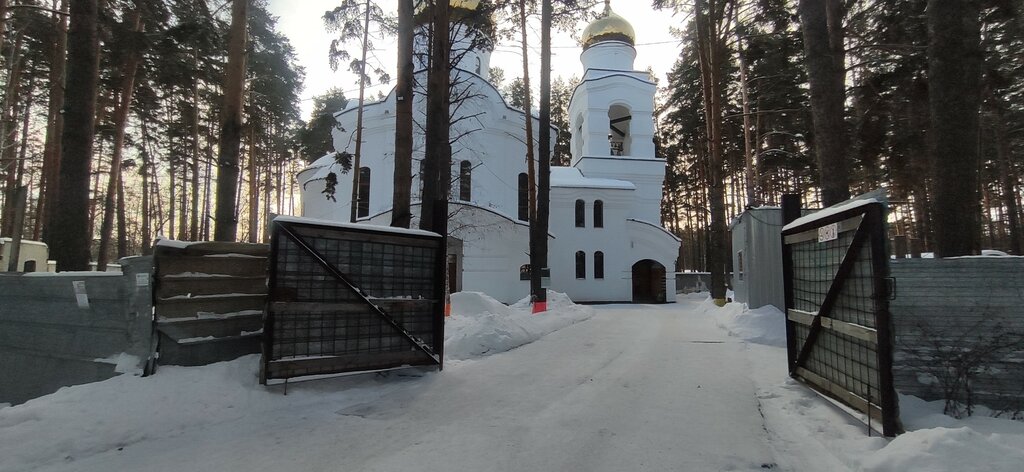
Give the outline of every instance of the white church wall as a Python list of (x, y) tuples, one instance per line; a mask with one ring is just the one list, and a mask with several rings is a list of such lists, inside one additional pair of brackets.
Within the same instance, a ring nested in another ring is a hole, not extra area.
[[(508, 107), (494, 88), (474, 75), (467, 80), (466, 86), (474, 87), (475, 98), (461, 107), (458, 117), (470, 117), (453, 125), (452, 136), (460, 136), (453, 145), (452, 170), (452, 200), (459, 200), (458, 183), (459, 165), (463, 159), (473, 163), (472, 180), (472, 202), (515, 216), (518, 208), (518, 174), (526, 171), (525, 150), (518, 156), (509, 150), (523, 149), (522, 141), (524, 115), (521, 111)], [(393, 180), (394, 117), (395, 97), (393, 93), (387, 96), (384, 102), (367, 104), (364, 114), (364, 134), (360, 166), (370, 167), (371, 175), (369, 215), (373, 215), (392, 208)], [(327, 217), (338, 215), (347, 220), (349, 216), (352, 185), (352, 173), (342, 174), (340, 166), (334, 165), (314, 173), (311, 179), (323, 179), (330, 170), (337, 173), (336, 202), (327, 201), (321, 194), (325, 183), (307, 181), (303, 191), (304, 201), (313, 202), (305, 211), (306, 216)], [(351, 108), (335, 115), (340, 127), (333, 131), (335, 150), (354, 153), (357, 108)], [(422, 132), (416, 130), (416, 139), (419, 149), (414, 149), (413, 178), (413, 200), (417, 200), (422, 186), (419, 173), (419, 161), (422, 157)], [(414, 116), (422, 118), (426, 101), (419, 94), (414, 104)], [(539, 136), (539, 120), (533, 116), (535, 143)], [(421, 79), (425, 79), (425, 72), (421, 72)]]
[[(628, 278), (623, 278), (623, 270), (628, 275), (627, 254), (622, 249), (627, 241), (625, 222), (632, 204), (633, 190), (625, 189), (600, 189), (553, 187), (551, 191), (551, 230), (556, 236), (549, 252), (549, 264), (552, 269), (553, 289), (567, 293), (575, 300), (596, 301), (631, 301), (631, 288), (628, 283)], [(575, 227), (575, 203), (578, 198), (585, 202), (585, 227)], [(584, 251), (586, 258), (586, 278), (576, 279), (576, 251)], [(603, 228), (594, 228), (594, 203), (597, 199), (603, 202)], [(598, 250), (604, 254), (604, 279), (595, 278), (595, 254)]]
[(638, 219), (658, 224), (661, 218), (661, 202), (662, 198), (665, 168), (665, 161), (660, 159), (612, 158), (604, 157), (586, 157), (577, 162), (576, 166), (588, 177), (624, 180), (631, 182), (636, 186), (636, 196), (629, 217)]
[[(463, 252), (460, 256), (462, 269), (462, 291), (473, 291), (484, 292), (501, 302), (511, 304), (529, 295), (529, 282), (520, 280), (520, 267), (529, 262), (528, 252), (529, 228), (525, 223), (511, 221), (507, 216), (488, 209), (467, 205), (452, 203), (448, 211), (452, 216), (448, 224), (451, 237), (462, 241)], [(370, 217), (366, 224), (390, 225), (391, 211)], [(420, 211), (418, 203), (412, 206), (412, 213), (417, 216)], [(414, 225), (418, 224), (414, 217)]]

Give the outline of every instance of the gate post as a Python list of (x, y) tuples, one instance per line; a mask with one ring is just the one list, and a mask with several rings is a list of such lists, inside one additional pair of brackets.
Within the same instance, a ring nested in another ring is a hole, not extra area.
[[(784, 316), (788, 317), (788, 310), (795, 307), (793, 291), (793, 270), (791, 250), (785, 243), (780, 231), (779, 243), (782, 249), (783, 273), (785, 297), (785, 305)], [(783, 226), (787, 225), (801, 216), (801, 199), (799, 194), (783, 194), (782, 199)], [(794, 343), (787, 342), (787, 348), (788, 370), (791, 376), (793, 375), (797, 354)], [(786, 322), (786, 331), (787, 341), (796, 338), (792, 323)]]
[(885, 222), (886, 216), (883, 205), (870, 205), (864, 223), (870, 225), (871, 258), (874, 288), (875, 322), (877, 333), (877, 347), (880, 401), (883, 414), (883, 434), (887, 437), (894, 437), (904, 431), (900, 419), (892, 369), (893, 363), (894, 336), (889, 308), (890, 289), (888, 285), (889, 275), (889, 262), (890, 255), (886, 245), (887, 241)]

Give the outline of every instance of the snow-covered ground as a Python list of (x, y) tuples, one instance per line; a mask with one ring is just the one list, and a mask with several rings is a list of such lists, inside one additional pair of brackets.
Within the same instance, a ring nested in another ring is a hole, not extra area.
[(773, 309), (746, 310), (735, 303), (718, 309), (702, 295), (687, 296), (671, 306), (619, 305), (580, 307), (555, 294), (550, 313), (533, 316), (524, 304), (507, 307), (478, 294), (457, 294), (446, 330), (447, 365), (443, 373), (410, 370), (290, 383), (286, 397), (281, 386), (263, 387), (257, 383), (258, 356), (197, 368), (164, 367), (153, 377), (122, 376), (98, 383), (71, 387), (15, 407), (0, 407), (0, 471), (213, 471), (505, 471), (782, 470), (805, 471), (1019, 471), (1024, 463), (1024, 423), (984, 417), (957, 420), (941, 415), (941, 405), (901, 397), (902, 418), (909, 432), (894, 440), (867, 436), (864, 425), (786, 376), (782, 314)]

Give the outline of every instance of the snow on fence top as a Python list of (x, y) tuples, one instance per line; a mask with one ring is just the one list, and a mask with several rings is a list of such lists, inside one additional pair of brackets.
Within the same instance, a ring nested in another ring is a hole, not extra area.
[(441, 237), (437, 233), (416, 229), (399, 228), (387, 226), (358, 223), (339, 222), (339, 221), (302, 217), (286, 216), (285, 215), (274, 217), (274, 221), (289, 223), (304, 224), (309, 224), (339, 228), (345, 228), (363, 231), (369, 231), (393, 233), (417, 236), (435, 237)]
[(881, 203), (882, 200), (872, 197), (860, 199), (860, 198), (847, 201), (815, 212), (801, 217), (784, 226), (783, 231), (787, 231), (794, 228), (834, 215), (847, 211), (875, 203)]

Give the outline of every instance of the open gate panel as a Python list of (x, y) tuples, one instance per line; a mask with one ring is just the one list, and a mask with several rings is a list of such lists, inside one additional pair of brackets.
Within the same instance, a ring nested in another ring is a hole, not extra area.
[(443, 284), (444, 238), (432, 233), (358, 225), (340, 224), (279, 216), (273, 224), (261, 381), (299, 376), (375, 370), (404, 366), (441, 365), (443, 356)]
[(882, 203), (873, 201), (855, 201), (844, 205), (850, 209), (837, 208), (820, 218), (806, 217), (786, 226), (783, 232), (783, 257), (786, 293), (788, 356), (790, 374), (819, 392), (835, 399), (863, 413), (889, 437), (900, 433), (897, 401), (892, 379), (892, 335), (888, 304), (888, 255), (886, 249), (885, 209)]

